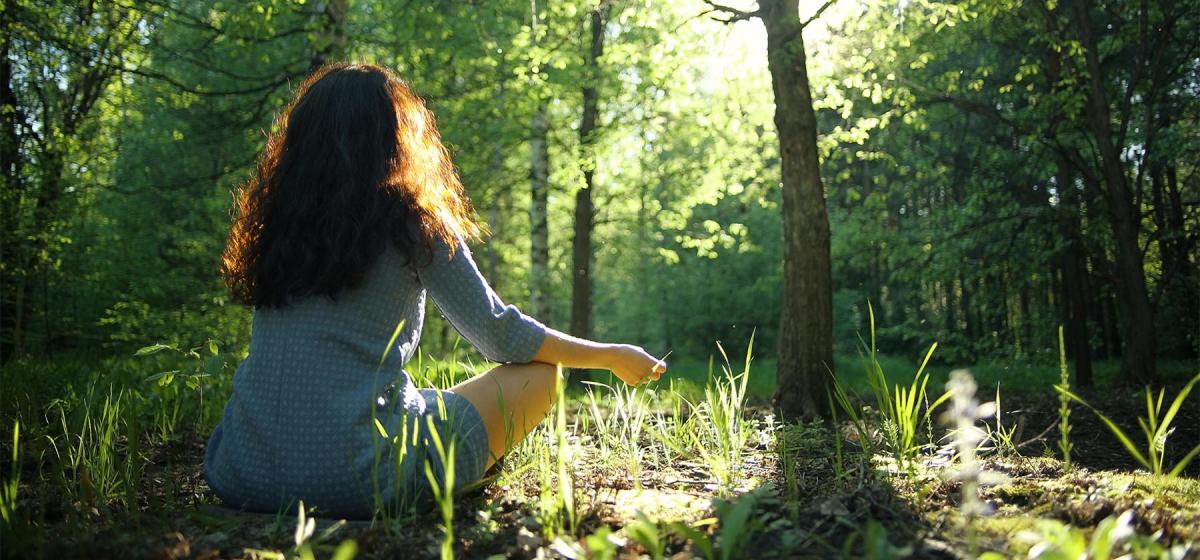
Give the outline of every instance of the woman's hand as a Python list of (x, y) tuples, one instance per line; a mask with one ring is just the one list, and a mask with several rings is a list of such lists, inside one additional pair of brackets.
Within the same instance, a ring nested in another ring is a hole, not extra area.
[(642, 348), (634, 345), (619, 344), (612, 347), (607, 366), (616, 376), (629, 385), (637, 385), (647, 380), (658, 380), (667, 368), (666, 362), (658, 359), (649, 354)]
[(601, 343), (575, 337), (548, 327), (543, 343), (532, 360), (548, 364), (558, 364), (565, 368), (608, 369), (627, 384), (636, 385), (651, 379), (656, 380), (666, 371), (667, 367), (665, 360), (656, 359), (640, 347), (634, 345)]

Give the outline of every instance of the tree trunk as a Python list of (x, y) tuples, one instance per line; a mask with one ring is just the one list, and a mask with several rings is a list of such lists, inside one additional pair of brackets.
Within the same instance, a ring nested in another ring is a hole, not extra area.
[(13, 269), (12, 263), (20, 262), (17, 254), (19, 203), (23, 187), (21, 180), (22, 161), (18, 132), (17, 99), (12, 85), (13, 69), (10, 57), (11, 34), (10, 9), (0, 10), (0, 115), (0, 198), (0, 262), (9, 264), (0, 268), (0, 365), (12, 357), (14, 353), (18, 327), (17, 319), (19, 274), (25, 272)]
[(1122, 354), (1122, 382), (1138, 385), (1151, 384), (1157, 381), (1155, 363), (1156, 355), (1153, 312), (1146, 285), (1142, 253), (1139, 244), (1140, 212), (1134, 205), (1129, 183), (1120, 155), (1121, 147), (1115, 145), (1110, 126), (1112, 120), (1096, 43), (1092, 35), (1089, 7), (1084, 2), (1076, 2), (1073, 7), (1087, 66), (1088, 78), (1086, 85), (1087, 95), (1086, 109), (1087, 125), (1094, 137), (1100, 156), (1103, 191), (1112, 223), (1115, 246), (1115, 280), (1121, 312), (1120, 322), (1124, 347)]
[(1067, 351), (1075, 364), (1076, 386), (1087, 387), (1093, 385), (1093, 374), (1091, 361), (1090, 338), (1088, 331), (1088, 306), (1089, 296), (1088, 277), (1079, 217), (1083, 211), (1070, 172), (1069, 164), (1060, 158), (1057, 167), (1056, 182), (1058, 188), (1062, 235), (1066, 242), (1061, 258), (1062, 263), (1063, 289), (1066, 301), (1067, 317), (1065, 330)]
[(532, 118), (530, 147), (531, 155), (530, 254), (530, 311), (532, 315), (548, 323), (550, 311), (548, 288), (548, 268), (549, 256), (547, 206), (549, 187), (548, 177), (549, 169), (549, 160), (547, 139), (548, 129), (548, 106), (543, 102), (538, 105)]
[(768, 63), (776, 105), (774, 118), (780, 145), (784, 247), (783, 293), (779, 337), (777, 387), (773, 402), (784, 418), (811, 417), (827, 414), (827, 387), (833, 367), (832, 334), (832, 287), (829, 224), (817, 150), (816, 120), (812, 104), (798, 4), (793, 0), (760, 0), (760, 13), (767, 32)]
[(579, 132), (584, 185), (576, 192), (574, 234), (572, 249), (572, 264), (573, 276), (570, 330), (573, 335), (583, 338), (589, 338), (591, 334), (591, 308), (592, 278), (591, 274), (593, 255), (592, 239), (595, 209), (593, 203), (594, 174), (596, 167), (596, 162), (593, 144), (598, 112), (598, 92), (596, 86), (599, 78), (598, 59), (603, 53), (603, 36), (610, 6), (604, 1), (591, 12), (591, 44), (585, 60), (586, 76), (582, 90), (583, 111)]
[(323, 0), (316, 3), (312, 16), (314, 20), (318, 18), (324, 20), (318, 23), (317, 43), (313, 45), (313, 53), (309, 67), (310, 73), (328, 62), (336, 62), (345, 56), (345, 49), (347, 41), (346, 26), (346, 17), (349, 7), (349, 0)]

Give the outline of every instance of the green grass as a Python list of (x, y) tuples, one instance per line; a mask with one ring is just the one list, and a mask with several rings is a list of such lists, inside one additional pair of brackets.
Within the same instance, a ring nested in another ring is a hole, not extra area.
[[(930, 389), (941, 389), (949, 379), (950, 372), (956, 369), (967, 369), (973, 374), (979, 386), (995, 388), (998, 383), (1002, 391), (1046, 390), (1052, 392), (1054, 385), (1058, 383), (1059, 365), (1057, 361), (1041, 363), (1022, 361), (1005, 362), (992, 361), (969, 364), (955, 364), (937, 363), (936, 353), (934, 359), (926, 368)], [(702, 398), (707, 374), (707, 360), (679, 358), (671, 361), (669, 371), (656, 385), (661, 388), (674, 378), (680, 393), (690, 399)], [(856, 354), (836, 354), (834, 358), (836, 375), (845, 388), (852, 393), (865, 393), (870, 391), (867, 369), (863, 365), (863, 358)], [(777, 362), (773, 356), (755, 356), (755, 371), (747, 386), (747, 394), (758, 404), (769, 401), (775, 388)], [(924, 354), (915, 352), (908, 355), (879, 355), (877, 359), (889, 382), (893, 384), (910, 381), (919, 367)], [(1161, 377), (1169, 383), (1177, 384), (1186, 382), (1197, 370), (1197, 362), (1184, 360), (1160, 360), (1157, 367)], [(1093, 361), (1096, 387), (1109, 387), (1119, 373), (1120, 360)], [(598, 382), (609, 384), (617, 380), (606, 374), (594, 374)]]
[[(378, 539), (408, 539), (415, 530), (435, 540), (415, 555), (463, 556), (465, 543), (488, 541), (488, 533), (527, 523), (535, 544), (520, 556), (546, 547), (596, 559), (643, 553), (652, 558), (670, 556), (684, 550), (714, 557), (736, 557), (759, 536), (776, 537), (760, 518), (761, 509), (782, 498), (784, 518), (801, 525), (828, 502), (812, 493), (920, 483), (918, 505), (959, 490), (935, 492), (939, 478), (874, 471), (882, 458), (851, 443), (843, 447), (842, 433), (821, 423), (779, 425), (752, 407), (766, 403), (774, 389), (774, 359), (726, 358), (718, 351), (707, 361), (672, 360), (670, 371), (659, 381), (633, 389), (608, 376), (595, 376), (610, 386), (586, 385), (560, 397), (550, 416), (506, 458), (486, 497), (466, 499), (451, 490), (453, 479), (442, 479), (429, 520), (384, 515), (375, 521), (383, 533), (357, 543), (378, 543)], [(0, 433), (6, 438), (3, 459), (14, 458), (0, 469), (0, 513), (27, 521), (43, 515), (47, 499), (66, 512), (58, 522), (36, 521), (38, 528), (18, 542), (41, 542), (57, 530), (95, 539), (97, 531), (124, 532), (141, 541), (157, 516), (170, 531), (220, 532), (226, 529), (196, 521), (191, 510), (206, 498), (184, 491), (185, 479), (199, 469), (198, 459), (173, 472), (162, 451), (202, 440), (212, 428), (229, 393), (231, 372), (212, 359), (222, 356), (210, 348), (93, 359), (69, 355), (41, 361), (14, 362), (0, 369), (0, 381), (9, 392), (0, 403)], [(876, 356), (879, 366), (870, 371), (859, 354), (835, 357), (839, 381), (853, 392), (870, 395), (872, 370), (876, 384), (911, 386), (925, 352), (908, 356)], [(990, 394), (999, 381), (1002, 391), (1040, 391), (1052, 398), (1059, 370), (1056, 364), (1015, 363), (967, 366)], [(300, 519), (296, 538), (258, 537), (247, 549), (262, 557), (305, 557), (335, 553), (351, 557), (356, 540), (329, 540), (334, 533), (313, 534), (310, 520)], [(415, 359), (406, 366), (418, 384), (444, 388), (491, 366), (458, 348), (448, 360)], [(808, 542), (837, 552), (831, 543), (844, 543), (853, 552), (903, 536), (871, 518), (839, 519), (852, 532), (828, 533), (841, 539)], [(711, 504), (676, 515), (636, 513), (613, 523), (611, 509), (648, 497), (647, 505), (699, 494)], [(1150, 433), (1170, 431), (1169, 395), (1152, 401)], [(944, 364), (926, 367), (930, 396), (939, 394), (952, 366)], [(1164, 362), (1160, 371), (1172, 381), (1194, 374), (1195, 364)], [(1097, 363), (1097, 382), (1104, 384), (1116, 373), (1116, 362)], [(442, 440), (432, 445), (449, 465), (455, 449)], [(931, 457), (927, 449), (905, 443), (921, 459)], [(188, 519), (192, 529), (177, 529), (170, 519)], [(147, 488), (166, 480), (166, 487), (147, 494)], [(784, 476), (773, 478), (768, 470), (781, 468)], [(142, 510), (172, 514), (143, 516)], [(406, 437), (381, 431), (382, 438)], [(915, 460), (914, 472), (927, 468)], [(1011, 452), (1003, 459), (1024, 459)], [(1172, 497), (1187, 494), (1172, 488)], [(765, 481), (779, 480), (778, 489)]]

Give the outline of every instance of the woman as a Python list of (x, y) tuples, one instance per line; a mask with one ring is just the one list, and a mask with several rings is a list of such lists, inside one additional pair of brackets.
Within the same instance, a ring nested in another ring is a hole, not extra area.
[[(452, 463), (455, 488), (479, 480), (490, 466), (541, 421), (554, 402), (556, 366), (609, 369), (627, 384), (661, 376), (667, 365), (636, 346), (593, 342), (565, 335), (505, 304), (483, 279), (465, 242), (481, 232), (429, 111), (407, 86), (388, 70), (376, 66), (336, 64), (319, 69), (301, 85), (291, 105), (280, 115), (252, 181), (238, 194), (237, 214), (223, 258), (223, 274), (236, 300), (255, 308), (250, 353), (234, 375), (232, 395), (205, 454), (205, 474), (213, 491), (230, 506), (271, 513), (294, 508), (301, 499), (324, 515), (365, 519), (384, 507), (407, 507), (429, 493), (431, 483), (444, 484), (444, 466)], [(417, 389), (402, 368), (416, 351), (422, 328), (426, 293), (456, 329), (487, 358), (503, 364), (445, 391)], [(453, 442), (454, 461), (442, 460)]]

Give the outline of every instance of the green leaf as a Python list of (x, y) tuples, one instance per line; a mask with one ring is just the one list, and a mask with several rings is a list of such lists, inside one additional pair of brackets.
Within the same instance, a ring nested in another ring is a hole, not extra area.
[(1200, 452), (1200, 445), (1197, 445), (1175, 465), (1175, 467), (1170, 471), (1169, 476), (1174, 477), (1178, 476), (1185, 470), (1187, 466)]
[(1108, 418), (1080, 397), (1072, 392), (1056, 384), (1055, 389), (1084, 406), (1093, 412), (1109, 429), (1130, 454), (1135, 459), (1149, 470), (1154, 471), (1154, 467), (1151, 463), (1136, 447), (1125, 433), (1114, 423)]
[(155, 345), (146, 346), (139, 349), (135, 352), (134, 356), (144, 356), (153, 354), (165, 350), (171, 350), (175, 349), (173, 346), (164, 344), (153, 344)]
[(381, 357), (377, 367), (380, 369), (388, 356), (403, 328), (406, 320), (405, 319), (401, 319), (396, 326)]
[(351, 560), (357, 555), (357, 545), (355, 541), (351, 539), (348, 539), (341, 542), (330, 559), (335, 560)]
[[(1159, 425), (1159, 431), (1166, 431), (1169, 427), (1183, 403), (1194, 387), (1200, 380), (1200, 374), (1196, 374), (1174, 399), (1166, 414), (1161, 421)], [(1161, 395), (1160, 397), (1160, 407), (1161, 405)]]
[(669, 524), (671, 530), (684, 539), (692, 543), (700, 552), (703, 557), (711, 560), (716, 558), (712, 544), (706, 535), (694, 528), (680, 521), (676, 521)]

